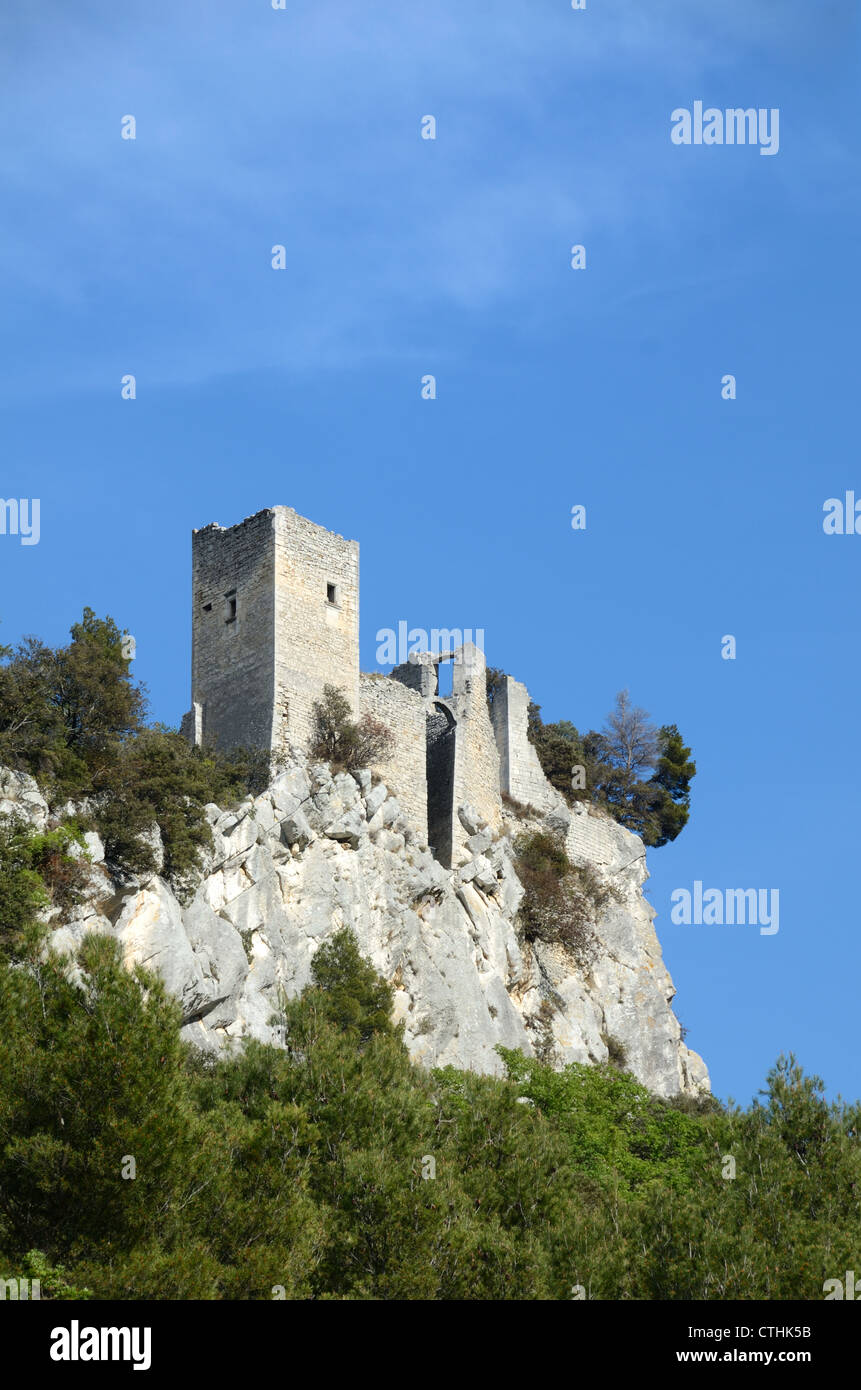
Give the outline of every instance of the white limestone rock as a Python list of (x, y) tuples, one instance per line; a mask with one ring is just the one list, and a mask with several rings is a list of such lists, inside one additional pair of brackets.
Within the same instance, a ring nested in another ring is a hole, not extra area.
[(469, 837), (475, 835), (485, 829), (486, 823), (470, 803), (464, 803), (457, 808), (457, 812), (460, 822)]
[(103, 841), (96, 831), (84, 832), (84, 839), (86, 850), (91, 862), (95, 865), (102, 864), (105, 858), (105, 850)]
[(159, 973), (168, 989), (181, 1002), (184, 1022), (203, 1012), (213, 1002), (201, 968), (184, 929), (180, 906), (166, 885), (156, 878), (151, 885), (128, 896), (113, 929), (113, 935), (121, 944), (125, 965), (141, 964)]
[(17, 816), (38, 830), (44, 829), (48, 820), (49, 810), (47, 802), (40, 792), (35, 779), (27, 774), (0, 767), (0, 816)]
[[(547, 1021), (556, 1064), (605, 1062), (611, 1052), (659, 1096), (706, 1093), (709, 1078), (703, 1061), (684, 1046), (671, 1005), (674, 992), (642, 889), (647, 873), (644, 847), (638, 837), (581, 803), (570, 808), (548, 792), (546, 812), (506, 821), (507, 833), (493, 838), (470, 806), (458, 808), (472, 858), (458, 869), (446, 870), (419, 843), (398, 802), (382, 783), (294, 763), (279, 774), (267, 792), (229, 813), (207, 807), (217, 846), (190, 901), (184, 906), (157, 875), (145, 882), (111, 880), (105, 867), (93, 864), (100, 883), (74, 918), (52, 933), (54, 946), (73, 952), (88, 929), (119, 939), (127, 965), (138, 961), (159, 972), (183, 1007), (183, 1036), (214, 1052), (249, 1036), (280, 1045), (279, 999), (295, 997), (310, 980), (313, 957), (320, 944), (346, 924), (355, 931), (361, 950), (393, 985), (395, 1006), (411, 1056), (424, 1065), (451, 1065), (500, 1074), (499, 1044), (531, 1054)], [(564, 825), (567, 853), (613, 884), (615, 894), (595, 924), (598, 958), (585, 974), (559, 945), (523, 945), (515, 921), (523, 891), (514, 868), (510, 838), (526, 829), (546, 827), (548, 814)], [(31, 779), (0, 773), (0, 792), (14, 808), (38, 821), (48, 810)]]

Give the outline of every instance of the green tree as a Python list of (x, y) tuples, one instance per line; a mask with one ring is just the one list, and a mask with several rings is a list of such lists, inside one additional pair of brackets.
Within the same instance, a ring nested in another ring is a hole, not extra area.
[[(162, 981), (142, 969), (124, 970), (117, 943), (105, 937), (86, 937), (77, 957), (78, 981), (70, 975), (67, 962), (53, 955), (22, 969), (0, 964), (0, 1131), (0, 1228), (6, 1244), (21, 1250), (39, 1249), (52, 1261), (73, 1259), (84, 1251), (128, 1249), (146, 1238), (170, 1239), (182, 1211), (205, 1176), (205, 1153), (183, 1075), (179, 1004), (168, 998)], [(123, 1174), (129, 1158), (134, 1159), (135, 1176)]]
[(146, 708), (145, 690), (130, 679), (128, 658), (123, 655), (123, 635), (111, 617), (100, 619), (87, 607), (80, 622), (72, 626), (70, 644), (53, 650), (34, 637), (26, 638), (0, 667), (0, 761), (35, 774), (55, 797), (87, 795), (116, 763), (123, 740), (142, 729)]
[(334, 934), (318, 948), (313, 959), (311, 971), (312, 983), (303, 995), (301, 1005), (295, 1006), (292, 1012), (294, 1022), (311, 1012), (325, 1019), (341, 1031), (352, 1034), (360, 1045), (366, 1044), (374, 1034), (390, 1036), (395, 1032), (391, 1019), (393, 992), (391, 987), (362, 956), (354, 933), (347, 927)]
[(100, 619), (87, 607), (80, 622), (72, 626), (70, 644), (53, 650), (31, 636), (15, 649), (0, 647), (0, 763), (35, 775), (53, 807), (70, 799), (87, 804), (83, 822), (101, 833), (109, 862), (129, 872), (148, 872), (156, 866), (150, 831), (157, 825), (165, 850), (164, 874), (176, 882), (197, 867), (201, 851), (211, 848), (212, 834), (204, 810), (207, 801), (229, 807), (248, 793), (258, 794), (268, 785), (274, 767), (267, 750), (240, 748), (225, 750), (191, 748), (179, 733), (161, 724), (145, 725), (146, 699), (144, 686), (132, 682), (123, 634), (111, 617)]
[(646, 845), (660, 846), (674, 840), (687, 823), (690, 815), (690, 781), (696, 774), (696, 765), (691, 759), (691, 749), (685, 745), (677, 726), (671, 725), (661, 727), (659, 734), (660, 753), (656, 769), (649, 784), (653, 791), (650, 822), (644, 835)]

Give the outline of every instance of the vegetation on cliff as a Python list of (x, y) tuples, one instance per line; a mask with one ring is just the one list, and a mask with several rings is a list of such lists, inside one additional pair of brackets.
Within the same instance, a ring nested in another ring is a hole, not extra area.
[(609, 901), (617, 895), (611, 883), (602, 880), (588, 865), (573, 865), (569, 859), (560, 836), (544, 831), (532, 831), (518, 836), (514, 843), (515, 867), (524, 891), (518, 914), (519, 924), (525, 940), (561, 943), (572, 953), (580, 968), (586, 973), (599, 954), (600, 946), (593, 928)]
[(367, 712), (355, 721), (351, 706), (343, 689), (326, 684), (323, 691), (323, 698), (313, 703), (313, 731), (310, 755), (328, 763), (333, 771), (350, 771), (388, 760), (392, 755), (395, 745), (394, 736), (386, 725)]
[(0, 764), (33, 775), (54, 810), (61, 810), (65, 802), (86, 803), (87, 814), (75, 816), (74, 830), (97, 828), (104, 842), (108, 861), (127, 872), (148, 872), (156, 865), (150, 829), (157, 824), (164, 849), (164, 874), (171, 879), (195, 867), (200, 850), (211, 847), (211, 832), (203, 808), (208, 801), (227, 808), (251, 791), (261, 791), (269, 779), (269, 757), (255, 750), (237, 749), (227, 753), (192, 748), (178, 732), (162, 724), (148, 724), (146, 687), (131, 680), (129, 642), (111, 617), (99, 618), (87, 607), (80, 622), (72, 625), (69, 644), (53, 649), (34, 637), (25, 638), (15, 649), (0, 646)]
[[(602, 808), (624, 826), (640, 836), (648, 847), (659, 847), (676, 838), (690, 817), (690, 783), (697, 769), (676, 725), (655, 726), (643, 709), (632, 704), (628, 691), (621, 691), (602, 731), (580, 734), (572, 722), (563, 720), (548, 724), (541, 719), (541, 706), (530, 701), (527, 732), (546, 777), (570, 804), (585, 799)], [(505, 673), (497, 668), (487, 668), (488, 703), (491, 707)]]
[(561, 1072), (505, 1051), (506, 1080), (445, 1069), (428, 1073), (414, 1065), (390, 1016), (391, 994), (343, 931), (321, 948), (305, 995), (283, 1005), (287, 1050), (250, 1043), (230, 1058), (206, 1059), (179, 1041), (179, 1007), (152, 975), (124, 970), (111, 940), (90, 937), (81, 948), (77, 983), (57, 959), (25, 968), (0, 965), (0, 1277), (22, 1277), (38, 1268), (43, 1298), (289, 1299), (820, 1299), (824, 1281), (852, 1267), (861, 1235), (859, 1107), (826, 1102), (820, 1080), (805, 1075), (792, 1058), (779, 1060), (760, 1099), (744, 1111), (718, 1102), (662, 1102), (614, 1068), (570, 1066)]

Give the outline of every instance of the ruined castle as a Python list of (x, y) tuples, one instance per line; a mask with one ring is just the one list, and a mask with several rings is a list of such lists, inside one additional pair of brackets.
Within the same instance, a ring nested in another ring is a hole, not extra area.
[[(211, 802), (204, 809), (213, 837), (194, 871), (164, 878), (164, 846), (157, 825), (150, 834), (155, 866), (139, 875), (116, 877), (98, 833), (87, 832), (89, 873), (85, 893), (51, 927), (54, 948), (71, 955), (92, 932), (118, 941), (126, 964), (156, 969), (181, 1008), (183, 1038), (214, 1054), (247, 1038), (283, 1046), (282, 1004), (307, 988), (319, 945), (347, 925), (364, 955), (393, 988), (393, 1013), (415, 1062), (502, 1074), (499, 1046), (553, 1059), (554, 1065), (604, 1063), (613, 1056), (658, 1095), (701, 1095), (710, 1089), (705, 1063), (686, 1046), (671, 1005), (675, 992), (654, 927), (655, 911), (641, 891), (648, 873), (643, 841), (588, 801), (569, 803), (546, 779), (527, 735), (528, 691), (514, 678), (494, 682), (489, 708), (484, 657), (475, 643), (444, 649), (452, 634), (434, 633), (425, 643), (439, 651), (402, 653), (390, 675), (359, 670), (359, 547), (279, 505), (227, 529), (212, 524), (194, 532), (192, 708), (182, 723), (186, 736), (198, 745), (253, 746), (282, 757), (267, 787), (223, 810)], [(519, 836), (548, 830), (560, 837), (573, 866), (587, 866), (607, 889), (589, 917), (589, 960), (579, 959), (560, 936), (525, 938), (519, 918), (525, 888), (517, 872)], [(343, 689), (356, 716), (371, 715), (391, 729), (395, 743), (386, 764), (339, 773), (311, 756), (315, 705), (327, 684)], [(30, 775), (0, 768), (0, 807), (44, 831), (52, 810)], [(440, 690), (439, 669), (452, 662), (451, 695)]]
[[(549, 812), (561, 799), (546, 781), (527, 733), (528, 692), (523, 684), (507, 676), (494, 694), (492, 718), (487, 704), (484, 654), (471, 642), (447, 652), (414, 652), (388, 675), (359, 672), (359, 546), (302, 517), (289, 507), (276, 505), (226, 529), (214, 523), (192, 533), (192, 707), (182, 729), (194, 744), (259, 747), (278, 755), (307, 751), (313, 728), (313, 707), (328, 683), (344, 691), (356, 718), (368, 713), (386, 725), (395, 739), (390, 758), (375, 769), (397, 796), (403, 810), (441, 864), (449, 869), (462, 861), (470, 831), (460, 812), (466, 806), (494, 831), (502, 828), (502, 794)], [(452, 663), (452, 694), (439, 693), (439, 666)]]

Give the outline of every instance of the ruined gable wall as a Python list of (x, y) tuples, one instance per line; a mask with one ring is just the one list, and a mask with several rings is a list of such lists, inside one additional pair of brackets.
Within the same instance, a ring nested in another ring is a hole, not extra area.
[(524, 684), (507, 675), (498, 688), (493, 701), (492, 721), (500, 756), (501, 788), (518, 801), (530, 805), (543, 814), (550, 816), (564, 835), (565, 850), (573, 863), (587, 863), (605, 870), (619, 859), (619, 828), (609, 815), (595, 813), (585, 801), (570, 806), (544, 775), (536, 750), (527, 735), (529, 692)]
[(519, 802), (530, 805), (545, 813), (557, 810), (565, 804), (561, 795), (548, 781), (543, 771), (535, 748), (528, 738), (528, 708), (530, 697), (526, 685), (507, 675), (497, 689), (493, 703), (493, 728), (499, 753), (502, 790)]
[(464, 845), (468, 833), (461, 824), (457, 812), (459, 806), (469, 802), (493, 830), (502, 830), (502, 811), (499, 755), (488, 711), (486, 692), (486, 661), (480, 649), (470, 643), (458, 650), (453, 672), (453, 690), (448, 702), (457, 720), (455, 764), (454, 827), (454, 852), (456, 860), (458, 849), (468, 855)]

